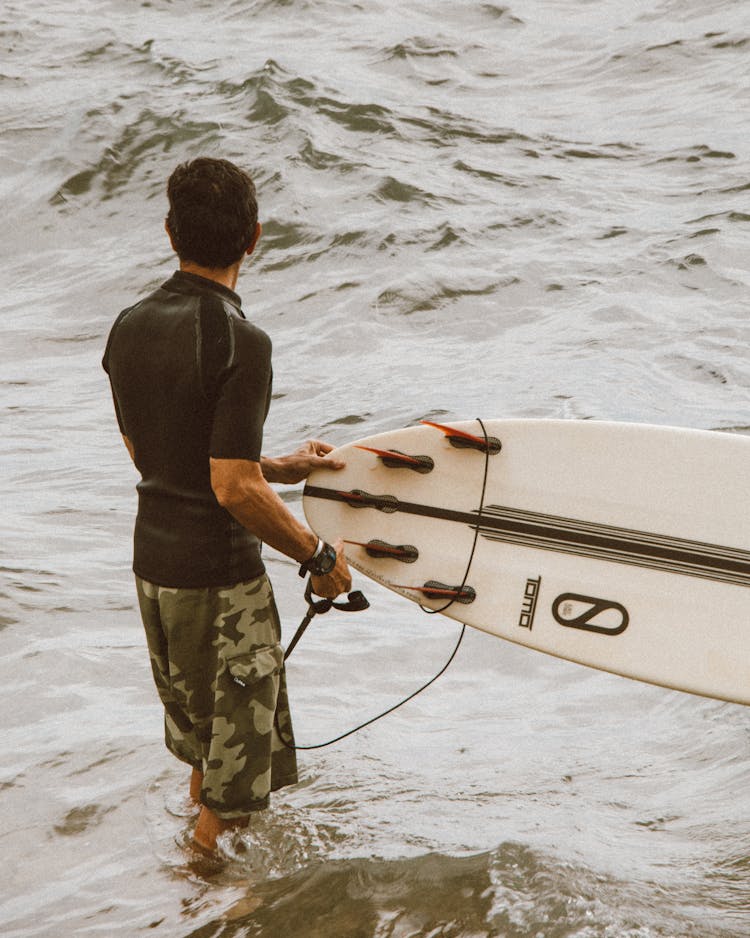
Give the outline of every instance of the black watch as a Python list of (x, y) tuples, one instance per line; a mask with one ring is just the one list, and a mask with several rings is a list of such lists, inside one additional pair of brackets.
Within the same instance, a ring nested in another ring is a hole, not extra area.
[(336, 550), (329, 544), (319, 539), (316, 549), (312, 556), (299, 567), (299, 574), (302, 578), (308, 573), (313, 576), (324, 576), (328, 574), (334, 569), (337, 558)]

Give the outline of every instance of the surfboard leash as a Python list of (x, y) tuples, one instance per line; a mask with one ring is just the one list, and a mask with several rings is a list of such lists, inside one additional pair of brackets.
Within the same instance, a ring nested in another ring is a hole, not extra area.
[(462, 582), (459, 587), (455, 589), (455, 593), (445, 605), (436, 609), (432, 609), (419, 605), (423, 612), (431, 615), (444, 612), (455, 603), (460, 601), (467, 587), (467, 582), (473, 561), (483, 519), (490, 455), (498, 451), (488, 436), (486, 428), (481, 418), (475, 418), (481, 427), (484, 439), (483, 451), (485, 455), (482, 486), (479, 507), (474, 528), (474, 535), (471, 549)]
[(457, 642), (450, 656), (439, 672), (419, 688), (387, 709), (329, 740), (321, 743), (302, 745), (292, 743), (285, 739), (278, 722), (278, 712), (274, 717), (276, 731), (281, 742), (288, 749), (307, 751), (325, 748), (343, 740), (392, 713), (409, 702), (425, 690), (441, 677), (450, 666), (458, 652), (466, 630), (466, 625), (462, 623), (462, 629)]
[(284, 661), (289, 657), (315, 615), (325, 613), (333, 608), (343, 611), (361, 611), (369, 608), (369, 602), (361, 591), (357, 590), (349, 593), (346, 601), (336, 601), (324, 598), (314, 599), (312, 591), (312, 579), (308, 578), (305, 593), (305, 598), (308, 603), (308, 609), (289, 644), (284, 654)]
[[(274, 716), (274, 725), (280, 741), (287, 749), (305, 751), (322, 749), (341, 741), (389, 715), (412, 700), (436, 682), (448, 669), (457, 655), (466, 631), (466, 624), (462, 622), (462, 628), (455, 646), (448, 659), (441, 669), (429, 680), (415, 691), (382, 712), (327, 741), (315, 744), (299, 745), (284, 738), (278, 719), (278, 712)], [(482, 430), (484, 441), (483, 449), (485, 456), (480, 502), (474, 529), (474, 538), (462, 582), (450, 600), (443, 606), (437, 609), (430, 609), (419, 604), (423, 612), (431, 615), (444, 612), (460, 599), (465, 590), (473, 561), (483, 518), (490, 455), (498, 451), (498, 447), (492, 445), (495, 441), (489, 438), (484, 424), (480, 417), (476, 419)], [(337, 603), (327, 599), (313, 600), (311, 583), (309, 579), (304, 596), (308, 601), (308, 610), (289, 645), (284, 656), (285, 662), (314, 616), (319, 613), (324, 613), (333, 607), (345, 611), (357, 611), (367, 608), (369, 604), (361, 592), (349, 593), (348, 602)]]

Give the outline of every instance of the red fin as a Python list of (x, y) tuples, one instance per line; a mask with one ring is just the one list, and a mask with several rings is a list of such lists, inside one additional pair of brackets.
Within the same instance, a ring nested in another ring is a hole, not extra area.
[(461, 595), (461, 591), (454, 588), (443, 588), (420, 586), (405, 585), (393, 584), (394, 588), (421, 592), (426, 594), (449, 597), (457, 597)]
[(419, 461), (407, 455), (392, 451), (376, 449), (374, 448), (356, 444), (355, 448), (370, 452), (381, 458), (386, 458), (407, 463), (411, 465), (419, 465)]
[(356, 546), (360, 546), (364, 549), (371, 549), (379, 551), (379, 552), (392, 554), (396, 556), (403, 556), (409, 553), (404, 548), (397, 546), (392, 546), (380, 543), (374, 544), (372, 542), (367, 543), (344, 539), (344, 543)]
[(444, 425), (425, 420), (422, 420), (421, 423), (442, 431), (449, 437), (459, 437), (478, 444), (483, 447), (486, 445), (484, 438), (479, 437), (461, 430)]

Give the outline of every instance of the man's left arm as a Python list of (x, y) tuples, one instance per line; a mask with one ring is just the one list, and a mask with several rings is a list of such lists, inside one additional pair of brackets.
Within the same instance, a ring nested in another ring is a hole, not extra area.
[(132, 443), (130, 439), (124, 434), (122, 434), (122, 438), (124, 443), (133, 463), (135, 463), (135, 457), (134, 448)]
[(306, 479), (312, 471), (318, 468), (341, 469), (345, 465), (343, 461), (326, 457), (335, 448), (328, 444), (317, 440), (309, 440), (290, 455), (279, 457), (261, 457), (260, 463), (263, 476), (268, 483), (295, 484)]

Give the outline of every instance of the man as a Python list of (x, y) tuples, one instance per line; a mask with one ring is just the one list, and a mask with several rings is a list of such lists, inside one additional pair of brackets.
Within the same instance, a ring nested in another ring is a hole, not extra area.
[(180, 271), (153, 293), (119, 315), (110, 333), (102, 365), (109, 375), (117, 419), (127, 448), (140, 474), (133, 567), (155, 682), (165, 709), (165, 744), (176, 757), (192, 766), (189, 795), (201, 805), (193, 840), (201, 850), (214, 851), (219, 833), (247, 823), (250, 812), (266, 807), (270, 792), (297, 780), (278, 616), (260, 553), (262, 541), (301, 563), (318, 595), (331, 598), (349, 589), (351, 581), (340, 543), (325, 545), (289, 511), (269, 483), (297, 483), (321, 465), (340, 469), (343, 464), (325, 457), (332, 447), (312, 440), (291, 455), (274, 459), (261, 456), (262, 432), (271, 397), (271, 346), (267, 335), (245, 319), (235, 287), (244, 258), (252, 254), (261, 232), (253, 182), (245, 172), (226, 160), (200, 158), (177, 167), (168, 181), (167, 233), (179, 260)]

